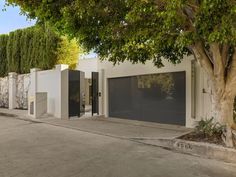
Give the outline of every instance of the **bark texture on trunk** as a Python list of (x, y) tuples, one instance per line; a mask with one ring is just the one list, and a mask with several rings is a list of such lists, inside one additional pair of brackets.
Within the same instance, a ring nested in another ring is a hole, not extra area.
[(223, 133), (222, 138), (227, 147), (233, 147), (234, 145), (234, 137), (232, 133), (233, 129), (235, 128), (235, 124), (233, 118), (233, 112), (234, 106), (233, 108), (234, 102), (234, 97), (230, 96), (225, 96), (219, 101), (221, 102), (216, 103), (215, 109), (216, 109), (218, 117), (216, 117), (216, 120), (220, 122), (223, 125), (225, 125), (225, 130)]
[(219, 111), (219, 122), (226, 125), (227, 123), (230, 127), (234, 127), (233, 113), (234, 97), (231, 96), (223, 98), (219, 104), (220, 104)]

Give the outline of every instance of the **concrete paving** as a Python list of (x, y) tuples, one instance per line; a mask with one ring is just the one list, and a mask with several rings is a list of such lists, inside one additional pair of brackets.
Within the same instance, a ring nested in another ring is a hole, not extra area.
[(15, 115), (15, 118), (32, 121), (41, 122), (53, 125), (65, 127), (73, 129), (85, 131), (108, 136), (128, 139), (145, 140), (171, 139), (178, 137), (193, 130), (182, 126), (162, 124), (155, 123), (123, 119), (111, 118), (105, 118), (102, 116), (97, 116), (91, 117), (91, 115), (86, 115), (80, 118), (76, 117), (69, 119), (71, 120), (60, 119), (52, 117), (46, 115), (39, 119), (34, 119), (27, 115), (27, 111), (23, 110), (15, 110), (1, 109), (0, 107), (0, 113), (10, 114), (11, 115)]
[(184, 127), (175, 126), (159, 124), (155, 123), (136, 121), (131, 121), (119, 119), (109, 118), (103, 118), (100, 117), (96, 118), (79, 118), (71, 120), (63, 120), (54, 118), (50, 119), (41, 119), (42, 122), (55, 125), (66, 127), (79, 130), (105, 135), (116, 137), (132, 139), (167, 139), (165, 138), (171, 139), (185, 134), (191, 130)]
[(135, 142), (130, 140), (100, 135), (69, 128), (42, 123), (38, 123), (14, 119), (0, 116), (0, 177), (236, 177), (236, 165), (213, 160), (206, 159), (173, 152), (164, 149)]

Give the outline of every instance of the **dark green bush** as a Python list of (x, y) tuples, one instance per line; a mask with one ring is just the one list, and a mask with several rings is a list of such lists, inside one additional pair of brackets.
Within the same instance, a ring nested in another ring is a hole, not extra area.
[(7, 75), (8, 71), (7, 70), (7, 59), (6, 61), (7, 55), (7, 48), (6, 44), (8, 40), (8, 35), (0, 35), (0, 76), (4, 76)]

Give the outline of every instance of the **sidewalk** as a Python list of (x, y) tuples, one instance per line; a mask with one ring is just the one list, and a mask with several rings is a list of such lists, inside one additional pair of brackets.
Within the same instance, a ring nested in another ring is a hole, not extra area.
[(136, 120), (132, 122), (120, 119), (95, 117), (95, 118), (80, 118), (72, 120), (49, 119), (42, 119), (41, 121), (45, 123), (64, 127), (84, 131), (99, 134), (115, 137), (123, 138), (128, 139), (135, 139), (140, 140), (147, 139), (145, 140), (166, 139), (173, 139), (186, 133), (190, 131), (190, 129), (179, 127), (167, 125), (163, 125), (155, 123), (139, 122), (138, 125)]
[(83, 131), (92, 133), (97, 134), (120, 138), (126, 139), (143, 140), (150, 140), (152, 141), (162, 139), (173, 139), (189, 132), (192, 130), (181, 126), (169, 125), (147, 122), (120, 119), (112, 118), (92, 117), (88, 118), (75, 118), (68, 120), (62, 120), (57, 118), (49, 117), (45, 117), (41, 119), (32, 119), (27, 115), (27, 111), (23, 110), (16, 110), (0, 109), (0, 113), (12, 115), (16, 118), (30, 121), (39, 122), (62, 127)]

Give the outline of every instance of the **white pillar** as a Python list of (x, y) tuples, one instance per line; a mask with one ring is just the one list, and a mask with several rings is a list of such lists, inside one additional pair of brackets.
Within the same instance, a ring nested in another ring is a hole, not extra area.
[(9, 109), (15, 109), (16, 107), (16, 83), (17, 73), (13, 72), (12, 72), (10, 73), (9, 74), (9, 86), (8, 84), (9, 90)]
[(60, 65), (56, 65), (56, 69), (58, 72), (59, 79), (59, 83), (58, 88), (59, 92), (58, 99), (59, 97), (58, 110), (59, 110), (57, 114), (56, 112), (56, 117), (63, 119), (69, 119), (69, 105), (68, 107), (69, 101), (68, 95), (69, 91), (69, 80), (68, 82), (69, 76), (69, 66), (64, 64), (58, 64)]
[(35, 115), (35, 111), (34, 109), (34, 114), (32, 115), (30, 112), (31, 108), (30, 110), (31, 107), (30, 107), (31, 102), (34, 102), (34, 108), (35, 106), (35, 101), (37, 89), (37, 72), (41, 70), (37, 68), (34, 68), (30, 70), (30, 85), (28, 93), (28, 114), (32, 116), (36, 116)]
[(105, 80), (104, 82), (105, 78), (105, 71), (106, 70), (102, 69), (100, 70), (99, 71), (99, 92), (101, 95), (99, 97), (99, 114), (101, 115), (105, 115), (105, 92), (104, 88)]

